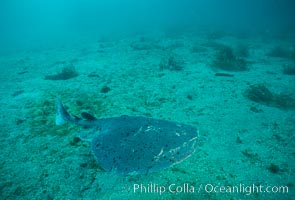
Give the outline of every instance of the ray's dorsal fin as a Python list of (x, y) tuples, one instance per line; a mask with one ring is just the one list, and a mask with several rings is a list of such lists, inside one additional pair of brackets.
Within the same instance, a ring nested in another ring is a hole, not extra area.
[(92, 115), (86, 112), (82, 112), (81, 115), (84, 119), (89, 120), (97, 120), (97, 118), (96, 118)]

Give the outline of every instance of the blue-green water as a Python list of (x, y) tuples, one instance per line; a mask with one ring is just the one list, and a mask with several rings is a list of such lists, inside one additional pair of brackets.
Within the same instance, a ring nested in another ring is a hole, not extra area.
[[(93, 1), (37, 1), (32, 0), (23, 2), (5, 1), (0, 3), (0, 66), (1, 70), (0, 159), (0, 199), (196, 199), (295, 199), (295, 141), (295, 28), (294, 3), (290, 1), (240, 1), (226, 0), (174, 1), (163, 0), (139, 1)], [(76, 139), (77, 134), (91, 134), (92, 130), (70, 124), (55, 126), (56, 96), (61, 98), (69, 112), (80, 117), (80, 112), (89, 112), (99, 119), (124, 115), (141, 116), (169, 120), (191, 125), (200, 131), (196, 151), (188, 158), (166, 169), (144, 175), (119, 176), (103, 170), (92, 154), (89, 143)]]

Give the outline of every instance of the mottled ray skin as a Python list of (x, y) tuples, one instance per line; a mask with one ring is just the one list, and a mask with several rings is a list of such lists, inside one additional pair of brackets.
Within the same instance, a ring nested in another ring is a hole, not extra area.
[[(57, 115), (56, 122), (59, 126), (67, 121), (90, 128), (92, 128), (92, 136), (88, 138), (91, 144), (91, 148), (92, 152), (100, 166), (106, 171), (122, 175), (148, 174), (154, 172), (167, 168), (174, 164), (182, 161), (191, 155), (196, 150), (198, 135), (198, 131), (192, 126), (170, 121), (143, 117), (125, 116), (101, 119), (89, 118), (92, 120), (85, 120), (69, 115), (63, 106), (59, 99), (57, 101)], [(84, 135), (82, 139), (88, 139)]]

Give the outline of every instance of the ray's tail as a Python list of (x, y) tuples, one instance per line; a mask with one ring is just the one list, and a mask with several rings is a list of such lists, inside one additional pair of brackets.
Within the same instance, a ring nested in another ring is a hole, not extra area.
[(75, 123), (75, 121), (74, 117), (71, 116), (64, 107), (60, 99), (57, 97), (57, 104), (56, 121), (56, 125), (60, 125), (64, 124), (68, 122), (72, 122)]
[(81, 114), (84, 119), (82, 119), (74, 115), (70, 115), (65, 108), (62, 103), (60, 99), (57, 97), (57, 102), (56, 121), (56, 125), (60, 125), (64, 124), (68, 122), (73, 123), (77, 125), (84, 126), (88, 126), (99, 125), (98, 122), (99, 120), (93, 116), (88, 113), (84, 112), (81, 113)]

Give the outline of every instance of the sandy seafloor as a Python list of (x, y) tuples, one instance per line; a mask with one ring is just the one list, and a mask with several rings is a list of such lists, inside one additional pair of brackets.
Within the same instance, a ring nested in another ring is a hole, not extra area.
[[(294, 135), (295, 131), (295, 109), (280, 109), (251, 101), (243, 95), (251, 84), (265, 84), (272, 92), (295, 95), (295, 76), (282, 74), (282, 65), (291, 63), (289, 59), (266, 56), (270, 49), (279, 44), (295, 42), (258, 38), (247, 38), (241, 39), (230, 36), (211, 38), (205, 35), (188, 34), (163, 37), (146, 37), (140, 36), (114, 40), (84, 41), (78, 42), (74, 45), (63, 45), (53, 48), (40, 48), (0, 57), (1, 76), (1, 88), (0, 175), (0, 199), (124, 199), (294, 199), (295, 195), (294, 181), (295, 149)], [(73, 138), (84, 129), (73, 125), (55, 126), (55, 101), (56, 95), (60, 97), (71, 113), (78, 115), (84, 110), (98, 117), (108, 117), (119, 116), (124, 114), (166, 119), (193, 125), (199, 130), (200, 134), (197, 151), (183, 162), (162, 171), (148, 175), (121, 177), (102, 171), (91, 154), (89, 144)], [(227, 72), (210, 67), (214, 56), (213, 47), (215, 43), (225, 44), (233, 47), (241, 43), (249, 47), (249, 71)], [(203, 190), (206, 184), (225, 186), (247, 185), (278, 186), (288, 186), (289, 192), (285, 194), (279, 193), (256, 193), (248, 195), (240, 193), (208, 193)], [(134, 184), (165, 186), (167, 190), (170, 184), (182, 185), (187, 184), (195, 188), (194, 193), (186, 192), (172, 193), (168, 191), (162, 194), (155, 192), (144, 193), (132, 191)], [(171, 50), (185, 61), (183, 70), (175, 71), (166, 69), (159, 70), (160, 59)], [(67, 80), (45, 80), (44, 76), (54, 74), (70, 63), (74, 65), (80, 76)], [(214, 76), (216, 72), (233, 73), (233, 77)], [(111, 90), (105, 94), (100, 91), (103, 86), (108, 86)]]

